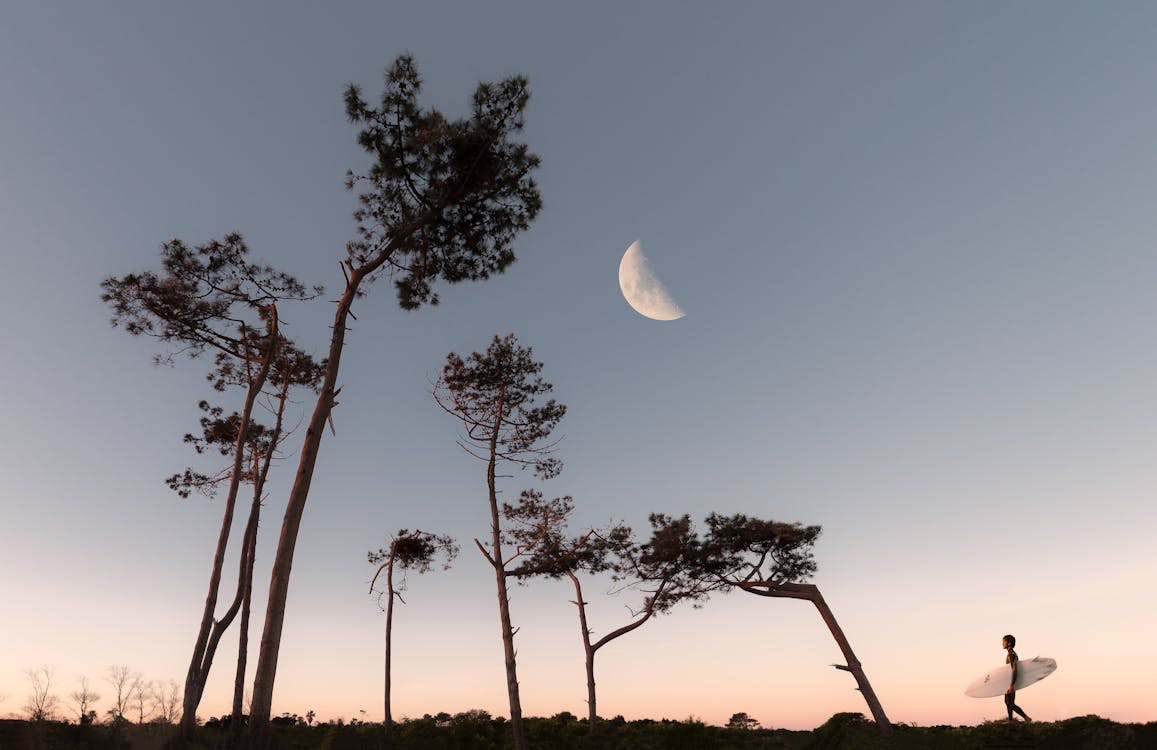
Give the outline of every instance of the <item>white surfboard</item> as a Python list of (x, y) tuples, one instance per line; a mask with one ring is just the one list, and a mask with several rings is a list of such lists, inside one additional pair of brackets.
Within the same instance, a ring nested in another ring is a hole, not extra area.
[[(964, 692), (968, 697), (983, 698), (1001, 696), (1005, 694), (1011, 681), (1011, 667), (1006, 663), (992, 669), (968, 685)], [(1031, 659), (1023, 659), (1019, 660), (1018, 673), (1015, 688), (1019, 690), (1036, 683), (1053, 673), (1057, 668), (1057, 662), (1053, 659), (1039, 656)]]

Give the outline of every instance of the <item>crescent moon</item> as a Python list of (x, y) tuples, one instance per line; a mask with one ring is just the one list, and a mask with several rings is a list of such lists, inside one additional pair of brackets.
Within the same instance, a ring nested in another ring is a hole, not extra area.
[(665, 321), (674, 320), (684, 317), (685, 313), (672, 298), (662, 283), (655, 277), (643, 252), (639, 241), (635, 241), (628, 248), (622, 258), (619, 269), (619, 282), (621, 291), (625, 299), (635, 311), (651, 319)]

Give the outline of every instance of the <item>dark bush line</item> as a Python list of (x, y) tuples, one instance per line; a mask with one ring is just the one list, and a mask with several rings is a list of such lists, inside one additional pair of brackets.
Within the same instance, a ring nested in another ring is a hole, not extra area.
[[(806, 750), (965, 750), (1000, 747), (1046, 750), (1151, 750), (1157, 747), (1157, 722), (1124, 725), (1091, 715), (1054, 722), (1015, 723), (991, 722), (975, 726), (943, 726), (921, 727), (898, 724), (892, 736), (882, 736), (872, 722), (859, 713), (839, 713), (811, 732), (776, 729), (741, 729), (706, 725), (698, 721), (649, 720), (626, 721), (620, 717), (603, 721), (592, 737), (586, 724), (567, 712), (548, 718), (526, 717), (527, 739), (534, 750)], [(0, 720), (0, 750), (158, 750), (175, 736), (176, 727), (153, 725), (96, 725)], [(508, 720), (476, 710), (453, 715), (441, 714), (397, 723), (391, 750), (509, 750), (513, 744)], [(298, 717), (287, 715), (274, 725), (273, 736), (279, 750), (385, 750), (382, 725), (354, 721), (310, 725)], [(193, 748), (221, 748), (227, 739), (227, 718), (206, 721)]]

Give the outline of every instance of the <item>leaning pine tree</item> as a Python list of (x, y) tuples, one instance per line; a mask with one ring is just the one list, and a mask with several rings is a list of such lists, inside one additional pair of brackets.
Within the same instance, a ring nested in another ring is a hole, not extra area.
[[(279, 302), (308, 300), (320, 294), (320, 288), (309, 289), (290, 275), (248, 260), (249, 248), (238, 233), (191, 248), (179, 240), (166, 241), (161, 250), (162, 272), (148, 271), (104, 279), (101, 298), (113, 311), (112, 323), (133, 335), (151, 336), (172, 349), (155, 357), (157, 363), (172, 361), (178, 353), (193, 358), (212, 352), (215, 365), (208, 378), (217, 392), (239, 389), (245, 394), (240, 410), (223, 418), (224, 410), (202, 402), (203, 437), (185, 436), (200, 452), (212, 445), (231, 458), (229, 467), (213, 477), (188, 470), (167, 480), (171, 487), (186, 497), (193, 488), (211, 493), (219, 485), (226, 485), (223, 517), (214, 554), (208, 590), (185, 681), (180, 738), (188, 741), (196, 726), (196, 714), (221, 635), (230, 626), (246, 593), (240, 583), (233, 605), (218, 617), (216, 613), (225, 557), (241, 483), (250, 481), (259, 497), (265, 475), (246, 465), (265, 456), (265, 471), (279, 439), (280, 426), (272, 436), (253, 420), (253, 411), (272, 376), (283, 411), (290, 385), (314, 387), (318, 367), (279, 332)], [(251, 549), (256, 533), (256, 519), (252, 512), (242, 543), (242, 573), (252, 558)]]
[(349, 243), (342, 265), (346, 284), (337, 304), (321, 390), (307, 427), (296, 476), (288, 500), (273, 563), (266, 614), (252, 694), (250, 740), (255, 747), (267, 741), (277, 663), (295, 546), (325, 426), (336, 403), (338, 377), (347, 325), (353, 303), (373, 281), (386, 274), (392, 278), (400, 307), (410, 310), (439, 301), (433, 285), (440, 279), (449, 283), (485, 279), (504, 270), (516, 259), (511, 244), (518, 233), (526, 229), (542, 207), (540, 195), (532, 174), (539, 161), (517, 137), (524, 124), (523, 113), (529, 98), (527, 79), (520, 76), (477, 86), (469, 119), (450, 120), (437, 110), (421, 108), (418, 102), (421, 82), (412, 58), (401, 55), (387, 71), (384, 90), (378, 108), (365, 103), (357, 86), (350, 85), (345, 94), (347, 116), (361, 128), (357, 141), (374, 159), (367, 174), (348, 174), (347, 187), (360, 190), (356, 240)]
[(712, 513), (705, 519), (710, 531), (703, 545), (702, 576), (714, 578), (727, 587), (764, 597), (800, 599), (813, 602), (847, 661), (847, 665), (832, 665), (851, 673), (882, 734), (891, 734), (892, 726), (847, 638), (817, 586), (806, 581), (817, 569), (812, 548), (821, 531), (820, 527), (755, 518), (740, 514), (729, 516)]

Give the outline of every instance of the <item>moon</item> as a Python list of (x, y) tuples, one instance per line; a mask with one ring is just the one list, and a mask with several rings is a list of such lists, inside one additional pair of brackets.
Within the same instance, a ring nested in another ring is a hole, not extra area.
[(619, 283), (622, 294), (633, 309), (642, 315), (655, 320), (666, 321), (674, 320), (684, 317), (685, 313), (672, 298), (662, 283), (655, 277), (643, 252), (639, 241), (635, 241), (628, 248), (622, 258), (619, 268)]

